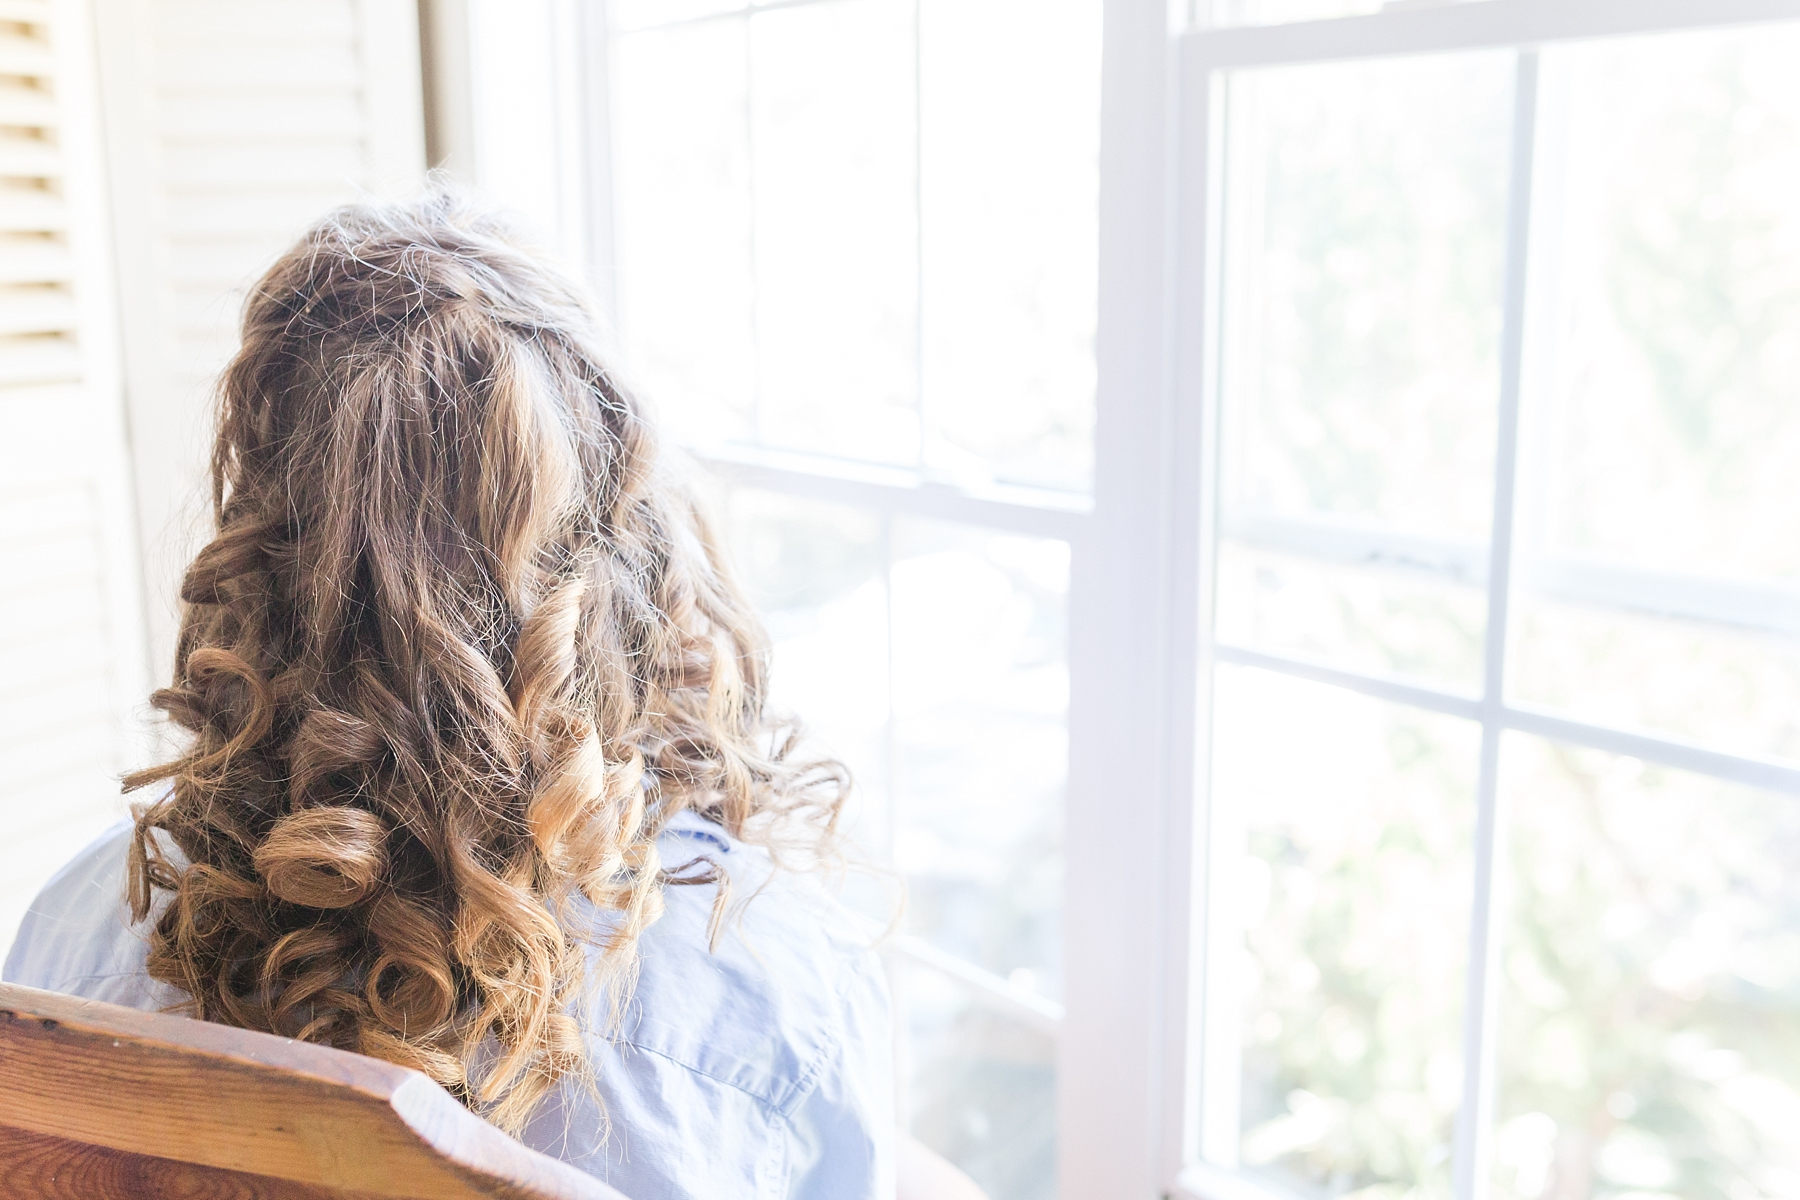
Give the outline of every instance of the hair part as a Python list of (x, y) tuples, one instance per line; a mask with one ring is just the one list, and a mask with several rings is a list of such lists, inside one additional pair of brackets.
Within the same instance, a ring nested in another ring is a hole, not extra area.
[[(656, 839), (671, 817), (689, 808), (778, 853), (829, 856), (849, 776), (837, 761), (800, 755), (797, 729), (767, 712), (768, 642), (692, 495), (661, 461), (644, 411), (602, 365), (591, 316), (573, 287), (512, 243), (495, 220), (436, 194), (416, 204), (342, 208), (310, 231), (254, 287), (243, 315), (242, 345), (220, 381), (211, 484), (216, 532), (186, 572), (174, 681), (152, 703), (193, 738), (178, 758), (126, 778), (128, 791), (167, 780), (163, 798), (137, 808), (130, 897), (138, 920), (151, 916), (149, 974), (183, 991), (195, 1016), (362, 1052), (422, 1070), (502, 1128), (517, 1131), (552, 1084), (589, 1072), (579, 999), (602, 988), (615, 1022), (631, 989), (640, 934), (659, 917), (664, 886), (720, 878), (663, 867)], [(597, 929), (570, 914), (579, 897), (609, 914)]]

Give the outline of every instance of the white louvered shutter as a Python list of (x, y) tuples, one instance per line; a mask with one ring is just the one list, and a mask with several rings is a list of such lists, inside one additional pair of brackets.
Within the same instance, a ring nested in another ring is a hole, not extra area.
[(171, 669), (178, 581), (206, 520), (205, 454), (212, 383), (235, 345), (236, 324), (245, 288), (306, 227), (336, 205), (374, 195), (409, 195), (422, 185), (425, 166), (416, 0), (96, 0), (119, 259), (128, 400), (144, 553), (152, 670), (159, 680)]
[(145, 692), (144, 649), (116, 346), (91, 34), (82, 0), (0, 0), (0, 949), (7, 945), (31, 896), (76, 849), (125, 811), (116, 776), (141, 756), (141, 732), (133, 714)]

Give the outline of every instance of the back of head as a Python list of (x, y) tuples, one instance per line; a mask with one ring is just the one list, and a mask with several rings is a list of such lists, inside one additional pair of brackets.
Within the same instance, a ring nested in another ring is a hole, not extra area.
[(548, 1086), (586, 1063), (571, 1002), (587, 985), (582, 931), (565, 917), (578, 893), (611, 913), (600, 960), (617, 997), (629, 984), (637, 937), (661, 910), (656, 834), (676, 812), (693, 807), (747, 838), (830, 837), (843, 789), (835, 763), (795, 761), (791, 732), (765, 716), (766, 643), (694, 505), (659, 462), (646, 416), (604, 368), (579, 294), (487, 219), (440, 195), (413, 205), (343, 209), (311, 231), (262, 278), (246, 306), (241, 349), (222, 378), (212, 480), (217, 533), (188, 569), (174, 683), (154, 700), (193, 740), (179, 759), (127, 779), (130, 788), (168, 779), (165, 797), (139, 810), (132, 901), (141, 919), (168, 893), (151, 935), (150, 973), (184, 990), (198, 1016), (358, 1050), (425, 1070), (503, 1127), (516, 1128)]

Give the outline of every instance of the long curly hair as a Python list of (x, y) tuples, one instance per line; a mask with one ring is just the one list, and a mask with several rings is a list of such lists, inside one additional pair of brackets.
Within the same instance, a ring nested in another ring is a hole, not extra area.
[[(221, 378), (211, 475), (216, 533), (187, 570), (174, 681), (152, 703), (193, 737), (185, 754), (126, 779), (128, 790), (168, 781), (158, 800), (137, 806), (129, 888), (137, 920), (151, 916), (149, 974), (182, 991), (194, 1016), (362, 1052), (424, 1071), (504, 1130), (518, 1130), (544, 1093), (566, 1075), (591, 1078), (582, 1012), (619, 1013), (633, 983), (637, 940), (661, 912), (662, 888), (717, 873), (658, 860), (657, 834), (685, 808), (780, 852), (828, 852), (848, 780), (840, 764), (798, 752), (796, 728), (766, 712), (767, 642), (696, 502), (657, 448), (643, 408), (608, 374), (579, 291), (515, 244), (496, 220), (439, 194), (412, 205), (345, 207), (312, 229), (253, 288), (243, 316), (241, 347)], [(611, 1007), (580, 1003), (593, 988), (611, 995)]]

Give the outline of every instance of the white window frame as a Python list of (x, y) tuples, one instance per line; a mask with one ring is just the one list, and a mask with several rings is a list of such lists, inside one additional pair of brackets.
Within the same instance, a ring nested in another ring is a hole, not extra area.
[[(1800, 797), (1800, 768), (1772, 758), (1725, 753), (1683, 738), (1632, 732), (1574, 719), (1505, 699), (1507, 616), (1513, 563), (1519, 412), (1526, 344), (1539, 47), (1583, 39), (1800, 19), (1797, 0), (1477, 0), (1431, 7), (1400, 6), (1369, 16), (1271, 26), (1189, 31), (1174, 39), (1169, 85), (1173, 177), (1168, 217), (1172, 411), (1164, 435), (1176, 445), (1176, 477), (1199, 480), (1197, 497), (1171, 489), (1171, 499), (1199, 515), (1198, 529), (1170, 545), (1167, 645), (1198, 639), (1197, 652), (1171, 659), (1168, 822), (1185, 834), (1164, 863), (1170, 913), (1189, 914), (1186, 930), (1172, 930), (1166, 971), (1161, 1125), (1164, 1188), (1185, 1200), (1245, 1200), (1272, 1195), (1269, 1189), (1201, 1154), (1238, 1138), (1236, 1029), (1208, 1019), (1204, 997), (1242, 936), (1229, 925), (1229, 898), (1206, 895), (1204, 815), (1207, 809), (1207, 683), (1217, 662), (1251, 666), (1478, 723), (1482, 729), (1463, 1039), (1465, 1080), (1453, 1151), (1453, 1183), (1458, 1200), (1478, 1200), (1486, 1191), (1493, 1095), (1496, 931), (1492, 904), (1499, 752), (1503, 734), (1513, 730)], [(1307, 521), (1234, 521), (1221, 530), (1216, 497), (1224, 76), (1235, 69), (1505, 48), (1518, 54), (1509, 172), (1493, 524), (1487, 548), (1389, 536)], [(1221, 533), (1262, 548), (1300, 552), (1314, 559), (1419, 570), (1486, 588), (1488, 609), (1481, 692), (1468, 695), (1219, 643), (1210, 636), (1213, 546)], [(1543, 591), (1592, 604), (1790, 632), (1800, 627), (1800, 607), (1787, 592), (1555, 560), (1538, 565), (1532, 583)], [(1103, 226), (1118, 215), (1102, 207)]]

